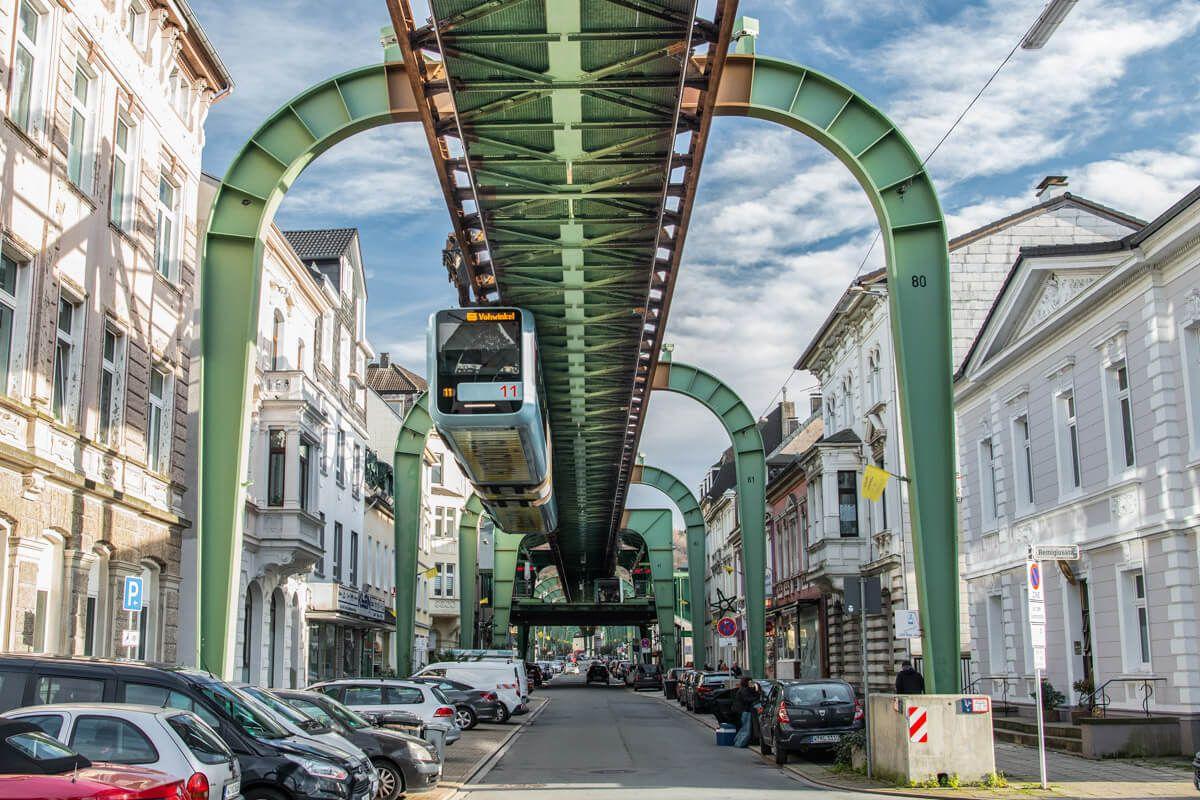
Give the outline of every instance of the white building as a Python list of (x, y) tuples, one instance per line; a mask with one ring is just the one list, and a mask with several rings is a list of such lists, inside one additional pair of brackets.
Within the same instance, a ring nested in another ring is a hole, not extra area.
[[(181, 537), (193, 523), (187, 507), (187, 427), (192, 298), (197, 268), (196, 204), (206, 117), (211, 104), (230, 90), (232, 81), (185, 0), (166, 4), (132, 0), (7, 0), (0, 8), (0, 246), (0, 650), (125, 657), (172, 662), (178, 657)], [(145, 607), (135, 616), (120, 612), (125, 578), (142, 578)], [(137, 646), (120, 645), (125, 629), (137, 630)]]
[[(808, 495), (800, 514), (809, 521), (803, 544), (807, 580), (825, 595), (825, 673), (862, 683), (861, 635), (858, 616), (844, 613), (844, 586), (848, 577), (879, 576), (883, 592), (882, 613), (867, 617), (868, 669), (873, 688), (887, 689), (902, 659), (919, 655), (920, 640), (896, 641), (892, 629), (892, 609), (918, 607), (906, 491), (892, 480), (880, 502), (866, 502), (858, 493), (863, 466), (876, 465), (896, 475), (905, 475), (898, 416), (886, 275), (882, 270), (857, 278), (842, 296), (795, 366), (812, 372), (821, 384), (825, 435), (802, 457)], [(956, 238), (949, 243), (952, 298), (952, 331), (955, 363), (962, 359), (1005, 280), (1021, 246), (1096, 242), (1127, 234), (1141, 224), (1138, 220), (1065, 192), (1067, 179), (1053, 175), (1038, 186), (1038, 204)], [(964, 663), (964, 674), (978, 672), (978, 665)], [(963, 644), (970, 645), (964, 611)]]
[(984, 673), (1009, 678), (1009, 698), (1027, 702), (1033, 674), (1023, 567), (1030, 544), (1077, 544), (1082, 550), (1081, 561), (1044, 564), (1048, 680), (1075, 705), (1084, 689), (1118, 679), (1108, 687), (1109, 713), (1142, 713), (1140, 685), (1125, 678), (1160, 677), (1149, 704), (1153, 712), (1180, 718), (1180, 753), (1200, 748), (1200, 647), (1194, 632), (1200, 608), (1196, 521), (1200, 518), (1200, 253), (1200, 192), (1198, 188), (1148, 226), (1101, 243), (1024, 248), (1014, 260), (998, 297), (966, 357), (955, 384), (962, 484), (961, 514), (974, 653)]

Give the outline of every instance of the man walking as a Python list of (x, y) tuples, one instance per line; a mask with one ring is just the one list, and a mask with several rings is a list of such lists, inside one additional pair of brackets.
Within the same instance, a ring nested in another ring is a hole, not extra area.
[(732, 710), (735, 714), (740, 714), (740, 727), (735, 737), (734, 746), (744, 748), (748, 746), (752, 728), (752, 715), (758, 699), (757, 687), (752, 682), (749, 677), (742, 677), (733, 699)]
[(896, 694), (923, 694), (925, 690), (925, 683), (922, 675), (914, 669), (911, 661), (905, 660), (902, 664), (902, 668), (896, 676), (895, 687)]

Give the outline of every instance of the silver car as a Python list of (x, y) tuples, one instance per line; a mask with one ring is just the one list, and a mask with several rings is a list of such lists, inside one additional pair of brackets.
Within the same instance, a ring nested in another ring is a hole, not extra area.
[(184, 710), (132, 704), (76, 704), (42, 705), (17, 709), (3, 715), (7, 718), (30, 722), (92, 761), (142, 766), (161, 771), (184, 782), (189, 796), (207, 796), (212, 800), (240, 800), (240, 772), (236, 758), (214, 730), (197, 715)]

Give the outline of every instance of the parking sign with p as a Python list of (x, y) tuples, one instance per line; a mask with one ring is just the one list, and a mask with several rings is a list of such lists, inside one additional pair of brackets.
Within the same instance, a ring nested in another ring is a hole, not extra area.
[(141, 610), (143, 605), (143, 582), (141, 577), (127, 576), (124, 581), (123, 604), (123, 611), (136, 612)]

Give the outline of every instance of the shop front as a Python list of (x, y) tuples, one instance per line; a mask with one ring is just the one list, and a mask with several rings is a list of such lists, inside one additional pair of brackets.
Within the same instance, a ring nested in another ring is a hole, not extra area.
[(778, 586), (767, 621), (768, 639), (768, 668), (776, 679), (820, 678), (826, 675), (823, 642), (823, 617), (819, 592), (812, 588), (793, 590), (785, 583)]
[(386, 677), (395, 673), (392, 667), (391, 642), (395, 627), (395, 617), (388, 598), (382, 592), (369, 588), (360, 590), (334, 583), (311, 583), (310, 606), (307, 616), (309, 627), (309, 647), (308, 674), (309, 682), (347, 677)]

